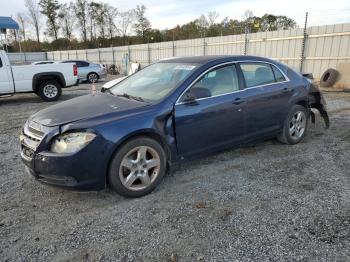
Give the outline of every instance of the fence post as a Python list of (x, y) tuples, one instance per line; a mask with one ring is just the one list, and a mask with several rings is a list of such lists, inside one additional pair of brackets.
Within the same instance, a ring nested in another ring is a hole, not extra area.
[(203, 41), (203, 56), (207, 55), (206, 54), (206, 40), (204, 39), (206, 39), (204, 36)]
[(101, 59), (100, 48), (98, 48), (98, 52), (99, 64), (101, 64)]
[(111, 47), (112, 57), (112, 61), (113, 65), (117, 64), (115, 62), (115, 57), (113, 47)]
[(172, 54), (174, 58), (175, 56), (175, 43), (173, 39), (172, 44)]
[(151, 52), (150, 45), (149, 42), (147, 47), (148, 53), (148, 64), (151, 64)]
[(248, 35), (248, 30), (246, 22), (245, 25), (245, 34), (244, 49), (244, 55), (247, 55), (248, 49), (248, 42), (249, 44)]
[(87, 49), (85, 50), (86, 60), (88, 60), (88, 53)]
[(303, 69), (305, 57), (305, 50), (306, 42), (308, 37), (307, 32), (307, 24), (308, 16), (308, 12), (306, 12), (305, 19), (304, 29), (303, 33), (302, 48), (301, 53), (300, 68), (300, 72), (303, 72)]

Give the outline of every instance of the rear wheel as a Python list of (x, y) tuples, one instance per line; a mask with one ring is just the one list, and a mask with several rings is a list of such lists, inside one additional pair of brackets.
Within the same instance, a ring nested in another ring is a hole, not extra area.
[(61, 91), (61, 86), (57, 81), (53, 80), (47, 80), (40, 84), (40, 85), (36, 92), (42, 99), (49, 102), (58, 100), (58, 99), (61, 95), (62, 89)]
[(282, 134), (281, 134), (276, 138), (281, 142), (287, 144), (296, 144), (300, 142), (305, 136), (307, 130), (308, 124), (308, 115), (309, 117), (308, 111), (306, 108), (300, 105), (294, 105), (290, 111), (284, 123), (284, 126)]
[(108, 176), (109, 183), (112, 189), (121, 195), (128, 197), (140, 197), (152, 192), (161, 181), (166, 171), (166, 157), (163, 147), (156, 141), (146, 137), (139, 137), (131, 140), (125, 143), (118, 151), (112, 160)]
[(98, 81), (99, 77), (96, 73), (89, 73), (87, 77), (88, 82), (91, 83), (96, 83)]

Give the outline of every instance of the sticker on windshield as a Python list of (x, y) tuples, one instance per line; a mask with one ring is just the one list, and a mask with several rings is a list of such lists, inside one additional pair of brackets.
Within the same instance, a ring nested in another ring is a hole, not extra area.
[(196, 67), (192, 65), (177, 65), (175, 68), (175, 70), (188, 70), (190, 71), (194, 69)]

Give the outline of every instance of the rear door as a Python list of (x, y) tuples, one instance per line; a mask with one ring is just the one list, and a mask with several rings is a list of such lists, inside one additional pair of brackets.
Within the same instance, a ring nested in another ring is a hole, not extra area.
[(10, 65), (6, 65), (4, 61), (3, 63), (1, 56), (0, 57), (0, 94), (10, 94), (14, 93), (14, 86), (11, 73), (11, 69)]
[(196, 154), (202, 152), (206, 152), (237, 143), (242, 142), (245, 130), (242, 106), (239, 100), (240, 94), (240, 86), (236, 66), (231, 64), (213, 69), (206, 73), (188, 89), (187, 93), (196, 88), (207, 91), (207, 97), (198, 98), (193, 102), (184, 102), (183, 99), (186, 95), (186, 92), (175, 106), (175, 122), (176, 136), (179, 155), (184, 157)]
[(246, 102), (245, 109), (247, 138), (257, 138), (277, 131), (281, 129), (288, 110), (288, 103), (292, 94), (292, 90), (289, 82), (286, 76), (276, 67), (270, 63), (262, 62), (241, 62), (240, 67), (245, 83), (244, 99)]

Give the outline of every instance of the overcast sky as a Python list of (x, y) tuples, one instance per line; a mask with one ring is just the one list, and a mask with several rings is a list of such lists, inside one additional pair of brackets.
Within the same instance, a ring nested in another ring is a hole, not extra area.
[[(143, 4), (147, 6), (147, 15), (153, 27), (160, 29), (171, 28), (177, 25), (186, 23), (198, 17), (203, 13), (205, 14), (209, 11), (217, 11), (220, 15), (218, 21), (227, 16), (231, 18), (241, 19), (245, 10), (252, 10), (254, 15), (260, 16), (266, 13), (278, 15), (286, 15), (294, 19), (298, 25), (302, 26), (304, 22), (305, 12), (309, 11), (309, 25), (320, 25), (350, 22), (350, 0), (294, 0), (290, 1), (276, 0), (194, 0), (143, 0), (137, 1), (131, 0), (127, 1), (109, 0), (100, 0), (110, 4), (122, 11), (133, 8), (138, 4)], [(17, 12), (21, 12), (25, 11), (24, 0), (1, 0), (0, 16), (14, 16)], [(60, 3), (69, 2), (69, 0), (59, 0)]]

